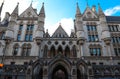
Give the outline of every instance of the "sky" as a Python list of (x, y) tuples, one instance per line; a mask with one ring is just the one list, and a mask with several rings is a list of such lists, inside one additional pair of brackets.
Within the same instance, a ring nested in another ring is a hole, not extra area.
[[(78, 2), (80, 9), (82, 13), (85, 11), (87, 3), (88, 3), (89, 8), (90, 7), (92, 7), (92, 5), (95, 5), (97, 10), (98, 6), (98, 4), (99, 2), (101, 6), (105, 14), (105, 15), (110, 16), (120, 16), (120, 0), (113, 0), (115, 1), (111, 0), (4, 0), (4, 4), (2, 12), (2, 18), (4, 18), (5, 11), (6, 12), (7, 12), (11, 13), (14, 9), (18, 2), (19, 2), (19, 14), (20, 14), (30, 6), (30, 5), (32, 1), (32, 6), (37, 9), (37, 12), (38, 14), (42, 6), (43, 1), (44, 2), (46, 18), (45, 21), (45, 30), (48, 29), (48, 33), (49, 31), (50, 35), (52, 35), (59, 25), (60, 23), (64, 29), (68, 34), (69, 36), (72, 28), (73, 29), (74, 24), (73, 23), (74, 18), (75, 20), (76, 7), (76, 3)], [(3, 0), (0, 0), (0, 5), (2, 4)]]

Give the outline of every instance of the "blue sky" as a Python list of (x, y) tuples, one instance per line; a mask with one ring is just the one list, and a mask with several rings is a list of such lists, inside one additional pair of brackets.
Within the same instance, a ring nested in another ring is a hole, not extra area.
[[(60, 22), (62, 26), (69, 35), (70, 32), (72, 28), (73, 30), (73, 20), (75, 17), (76, 7), (76, 3), (78, 2), (81, 12), (83, 13), (86, 7), (87, 2), (85, 1), (87, 0), (33, 0), (33, 7), (36, 8), (37, 8), (39, 14), (39, 12), (41, 7), (43, 2), (44, 2), (46, 15), (45, 29), (49, 29), (48, 30), (50, 33), (51, 34), (56, 30), (59, 25)], [(89, 7), (92, 7), (92, 5), (96, 5), (96, 9), (98, 7), (98, 3), (100, 3), (101, 6), (106, 15), (120, 16), (120, 0), (88, 0), (88, 3)], [(19, 13), (21, 13), (28, 7), (29, 7), (30, 4), (32, 0), (5, 0), (5, 2), (2, 14), (2, 19), (4, 15), (4, 14), (6, 11), (11, 13), (17, 4), (18, 1), (19, 3)], [(2, 1), (3, 0), (0, 0), (0, 6), (2, 2)], [(11, 5), (8, 5), (9, 4)]]

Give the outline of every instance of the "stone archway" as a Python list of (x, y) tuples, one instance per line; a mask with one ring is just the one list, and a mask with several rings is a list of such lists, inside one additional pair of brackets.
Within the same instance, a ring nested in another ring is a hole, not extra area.
[(51, 79), (68, 79), (68, 73), (65, 68), (61, 65), (57, 65), (59, 66), (56, 66), (53, 70), (51, 77)]
[(84, 60), (80, 59), (77, 64), (77, 79), (88, 79), (87, 71), (88, 67), (87, 69), (87, 64)]
[[(50, 61), (48, 69), (48, 79), (71, 79), (71, 64), (70, 66), (71, 62), (69, 60), (62, 55), (59, 55), (54, 58), (54, 59)], [(63, 75), (63, 77), (59, 77), (58, 74)], [(56, 78), (54, 78), (55, 76)], [(56, 76), (57, 76), (58, 77), (56, 77)]]
[(32, 79), (43, 79), (43, 68), (40, 64), (36, 64), (38, 65), (34, 66), (33, 70), (33, 74)]

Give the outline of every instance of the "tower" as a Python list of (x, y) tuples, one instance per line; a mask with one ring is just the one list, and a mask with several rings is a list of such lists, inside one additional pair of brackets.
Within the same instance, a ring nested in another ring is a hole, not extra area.
[(83, 49), (82, 46), (83, 48), (84, 38), (85, 40), (84, 35), (83, 25), (82, 16), (77, 2), (76, 14), (75, 17), (76, 17), (75, 22), (75, 32), (77, 36), (78, 43), (79, 43), (81, 51), (80, 49), (80, 53), (78, 53), (78, 57), (83, 56), (83, 52), (81, 50)]
[[(44, 4), (43, 2), (42, 7), (38, 16), (38, 27), (36, 31), (36, 34), (34, 39), (35, 39), (38, 46), (39, 46), (39, 50), (41, 48), (41, 44), (44, 33), (44, 29), (45, 17)], [(39, 53), (40, 58), (41, 56), (40, 51)]]
[(11, 14), (10, 19), (10, 21), (8, 25), (8, 28), (5, 35), (5, 39), (8, 40), (13, 40), (14, 38), (14, 26), (16, 25), (16, 21), (18, 17), (18, 10), (19, 2)]
[(111, 55), (110, 45), (111, 41), (110, 34), (107, 23), (105, 15), (102, 10), (100, 6), (100, 4), (98, 4), (98, 9), (99, 15), (100, 25), (102, 29), (102, 33), (101, 38), (104, 42), (108, 50), (107, 52), (110, 57)]

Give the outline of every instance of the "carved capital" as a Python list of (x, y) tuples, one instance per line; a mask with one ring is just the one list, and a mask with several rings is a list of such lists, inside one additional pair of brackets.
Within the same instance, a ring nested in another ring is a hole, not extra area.
[(83, 38), (79, 38), (78, 40), (78, 44), (83, 45), (85, 41), (85, 39)]
[(40, 38), (35, 38), (37, 45), (40, 45), (42, 41), (42, 39)]
[(111, 39), (110, 38), (106, 38), (104, 39), (103, 39), (106, 45), (110, 45), (111, 41)]

